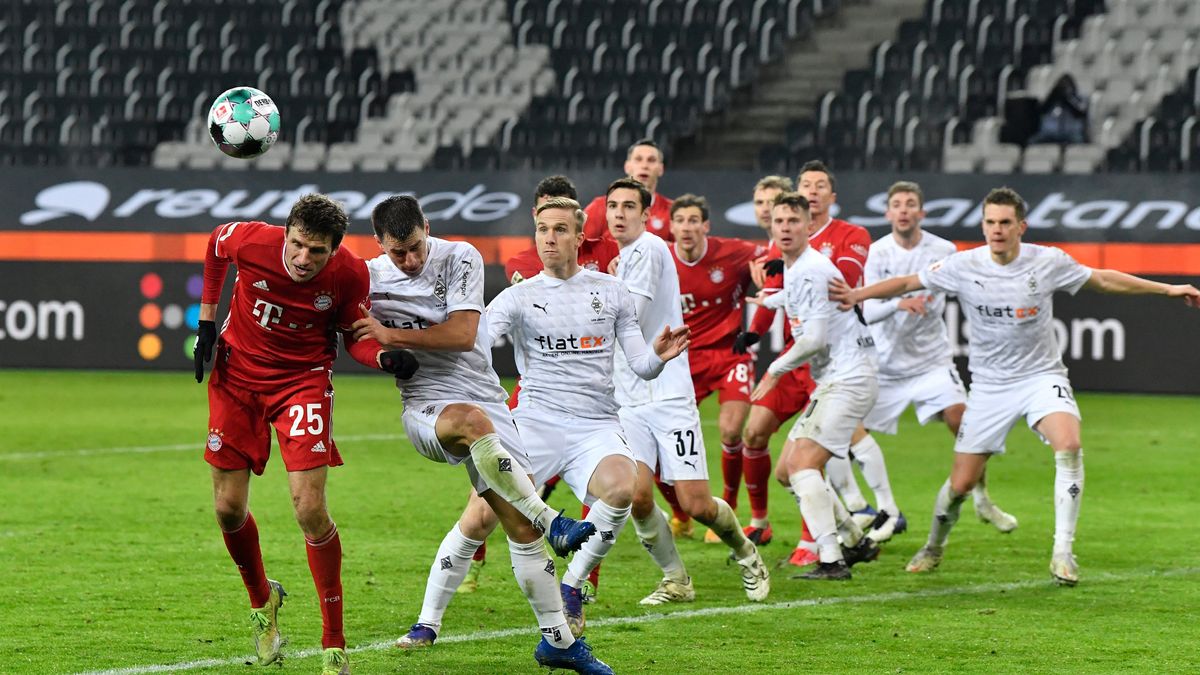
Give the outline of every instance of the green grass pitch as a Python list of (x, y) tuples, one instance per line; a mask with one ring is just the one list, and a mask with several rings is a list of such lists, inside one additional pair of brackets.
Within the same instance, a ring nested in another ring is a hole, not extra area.
[[(997, 503), (1020, 518), (1020, 529), (1006, 536), (975, 520), (968, 502), (940, 570), (926, 577), (907, 574), (903, 565), (923, 542), (934, 495), (950, 468), (951, 438), (942, 426), (920, 427), (907, 415), (897, 437), (880, 436), (897, 496), (912, 529), (889, 543), (877, 563), (856, 567), (851, 583), (813, 583), (790, 579), (791, 569), (774, 569), (771, 597), (762, 606), (746, 603), (737, 573), (720, 546), (682, 540), (680, 550), (696, 582), (697, 602), (650, 612), (635, 603), (657, 583), (656, 570), (628, 527), (604, 565), (598, 602), (588, 606), (590, 644), (617, 672), (708, 673), (757, 672), (1196, 672), (1200, 667), (1200, 577), (1197, 470), (1200, 399), (1081, 393), (1087, 482), (1076, 547), (1083, 578), (1076, 589), (1052, 586), (1047, 570), (1053, 529), (1051, 452), (1022, 427), (1009, 438), (1009, 454), (991, 462), (989, 487)], [(211, 514), (211, 484), (200, 451), (205, 440), (206, 392), (186, 374), (0, 370), (0, 570), (0, 672), (61, 673), (89, 671), (166, 672), (172, 664), (203, 673), (259, 672), (241, 663), (250, 652), (246, 596)], [(347, 634), (356, 673), (533, 673), (532, 651), (538, 639), (530, 610), (513, 582), (502, 534), (493, 535), (480, 590), (452, 603), (438, 646), (410, 654), (387, 646), (415, 620), (435, 547), (462, 509), (467, 489), (466, 472), (423, 460), (402, 437), (398, 396), (386, 377), (342, 377), (337, 380), (336, 431), (346, 466), (332, 472), (328, 499), (343, 538)], [(268, 576), (282, 580), (291, 594), (280, 621), (291, 642), (282, 672), (317, 672), (320, 620), (300, 532), (293, 521), (284, 472), (277, 457), (252, 487), (251, 507), (259, 524)], [(772, 565), (787, 555), (797, 535), (798, 510), (783, 490), (773, 485), (771, 507), (777, 540), (762, 551)], [(720, 484), (715, 401), (702, 406), (713, 484)], [(550, 503), (574, 513), (578, 506), (567, 489), (558, 489)], [(749, 518), (744, 491), (738, 515)]]

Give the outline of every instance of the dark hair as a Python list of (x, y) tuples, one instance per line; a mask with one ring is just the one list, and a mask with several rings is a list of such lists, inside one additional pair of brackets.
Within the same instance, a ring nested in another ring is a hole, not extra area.
[(372, 211), (371, 222), (376, 235), (381, 241), (386, 234), (398, 241), (404, 241), (411, 237), (414, 231), (424, 226), (426, 219), (416, 198), (410, 195), (393, 195), (376, 205)]
[(307, 235), (321, 237), (329, 237), (331, 241), (331, 248), (337, 250), (349, 226), (349, 219), (341, 204), (322, 194), (308, 194), (299, 198), (291, 209), (285, 223), (285, 230), (290, 230), (293, 226)]
[(552, 175), (544, 178), (538, 183), (535, 190), (534, 199), (535, 203), (540, 197), (565, 197), (573, 200), (578, 201), (578, 196), (576, 188), (570, 179), (562, 175)]
[(647, 189), (643, 183), (632, 177), (626, 176), (612, 182), (608, 187), (606, 193), (606, 197), (612, 194), (613, 191), (624, 188), (637, 190), (639, 194), (642, 207), (643, 210), (649, 208), (653, 198), (652, 193)]
[(1025, 220), (1026, 212), (1026, 204), (1020, 195), (1014, 190), (1006, 186), (991, 190), (984, 199), (984, 206), (991, 204), (1013, 206), (1018, 223)]
[(664, 154), (662, 150), (654, 140), (650, 138), (642, 138), (631, 144), (628, 148), (626, 157), (627, 159), (632, 156), (634, 149), (640, 146), (646, 146), (654, 148), (657, 151), (660, 161), (664, 161)]
[(692, 207), (697, 208), (701, 211), (702, 221), (708, 221), (710, 217), (709, 207), (707, 201), (704, 197), (688, 193), (680, 196), (674, 200), (670, 209), (670, 215), (672, 218), (679, 209)]
[(801, 167), (797, 175), (797, 184), (799, 184), (799, 177), (807, 172), (820, 172), (825, 173), (830, 183), (830, 186), (833, 191), (836, 191), (836, 180), (830, 169), (820, 160), (810, 160)]
[(808, 216), (810, 205), (808, 199), (798, 192), (790, 192), (786, 191), (778, 194), (773, 201), (772, 208), (781, 205), (785, 205)]

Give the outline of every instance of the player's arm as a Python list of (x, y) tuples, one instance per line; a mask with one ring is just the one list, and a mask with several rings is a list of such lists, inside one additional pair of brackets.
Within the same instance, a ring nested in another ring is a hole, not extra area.
[(359, 260), (347, 275), (341, 279), (345, 289), (337, 295), (346, 298), (358, 298), (357, 302), (345, 302), (340, 306), (337, 317), (337, 329), (342, 333), (347, 352), (360, 364), (387, 372), (401, 379), (410, 379), (417, 369), (418, 364), (414, 356), (405, 350), (388, 350), (380, 342), (373, 338), (359, 340), (355, 339), (352, 328), (353, 323), (363, 317), (369, 317), (370, 301), (369, 297), (370, 281), (370, 274), (364, 261)]
[(843, 246), (839, 249), (837, 259), (833, 261), (840, 272), (850, 286), (855, 287), (862, 285), (868, 253), (871, 242), (869, 234), (864, 228), (854, 227), (852, 233), (848, 234)]
[(776, 386), (779, 377), (801, 366), (823, 350), (827, 344), (826, 338), (831, 307), (818, 285), (819, 279), (814, 283), (804, 283), (800, 289), (786, 289), (793, 297), (789, 297), (787, 308), (788, 314), (793, 317), (791, 328), (793, 346), (775, 359), (751, 394), (751, 401), (760, 400)]
[(490, 343), (494, 345), (500, 337), (509, 335), (513, 324), (514, 311), (516, 308), (515, 303), (511, 301), (513, 294), (507, 288), (499, 293), (485, 309), (488, 320), (487, 325)]
[(245, 232), (250, 229), (247, 223), (234, 222), (220, 225), (212, 232), (206, 249), (203, 273), (203, 282), (196, 341), (193, 348), (194, 372), (197, 383), (203, 382), (204, 374), (204, 363), (211, 361), (212, 353), (217, 337), (217, 332), (215, 323), (218, 303), (229, 266), (233, 263), (237, 248)]
[(851, 288), (844, 279), (832, 278), (829, 283), (829, 299), (839, 302), (839, 309), (846, 311), (865, 300), (874, 298), (879, 299), (892, 298), (910, 292), (925, 288), (917, 274), (894, 277), (862, 288)]
[(669, 327), (665, 327), (662, 333), (655, 337), (652, 351), (648, 349), (634, 306), (636, 295), (623, 290), (617, 293), (619, 297), (616, 311), (615, 334), (630, 368), (642, 379), (649, 380), (656, 378), (665, 366), (666, 362), (680, 355), (690, 344), (690, 329), (685, 325), (673, 330)]
[(473, 350), (481, 315), (479, 310), (461, 310), (450, 313), (445, 322), (431, 326), (425, 329), (410, 329), (388, 328), (372, 315), (362, 317), (355, 321), (351, 327), (354, 341), (374, 340), (387, 349), (408, 349), (430, 351), (448, 351), (465, 352)]
[(1084, 288), (1094, 291), (1109, 294), (1134, 295), (1160, 295), (1183, 298), (1187, 306), (1200, 307), (1200, 291), (1190, 284), (1171, 285), (1146, 279), (1111, 269), (1093, 269), (1090, 276), (1084, 284)]

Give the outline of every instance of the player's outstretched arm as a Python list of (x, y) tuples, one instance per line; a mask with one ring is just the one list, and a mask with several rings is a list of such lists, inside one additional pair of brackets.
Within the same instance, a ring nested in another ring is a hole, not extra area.
[(1112, 294), (1137, 295), (1150, 294), (1182, 298), (1189, 307), (1200, 307), (1200, 290), (1189, 284), (1172, 285), (1146, 279), (1111, 269), (1095, 269), (1083, 287), (1098, 292)]
[(869, 299), (886, 299), (925, 288), (917, 274), (894, 277), (859, 289), (852, 288), (842, 279), (834, 278), (829, 281), (829, 299), (839, 302), (839, 310), (847, 311), (864, 300)]
[(379, 342), (386, 349), (408, 349), (428, 351), (453, 351), (464, 352), (473, 350), (480, 319), (480, 312), (473, 310), (463, 310), (450, 313), (446, 321), (425, 329), (408, 329), (388, 328), (363, 309), (365, 316), (355, 321), (350, 328), (354, 341), (373, 339)]

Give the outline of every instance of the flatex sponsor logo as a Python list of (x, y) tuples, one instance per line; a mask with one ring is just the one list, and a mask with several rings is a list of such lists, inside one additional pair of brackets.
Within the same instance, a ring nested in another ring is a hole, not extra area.
[(243, 188), (224, 192), (208, 188), (151, 188), (139, 190), (110, 209), (111, 193), (105, 185), (91, 181), (77, 181), (55, 185), (40, 191), (34, 199), (35, 208), (22, 214), (19, 221), (25, 225), (37, 225), (59, 218), (72, 216), (94, 221), (102, 218), (124, 219), (152, 215), (165, 219), (209, 218), (220, 221), (268, 219), (278, 221), (286, 218), (297, 199), (305, 194), (322, 193), (342, 203), (352, 218), (368, 220), (375, 206), (392, 195), (409, 195), (417, 197), (425, 214), (430, 221), (462, 220), (481, 223), (504, 219), (520, 207), (521, 199), (516, 193), (504, 191), (489, 191), (485, 184), (477, 183), (465, 191), (449, 190), (419, 195), (411, 191), (385, 191), (370, 193), (351, 190), (327, 190), (316, 184), (304, 184), (288, 189), (271, 189), (255, 192)]
[[(1053, 319), (1052, 324), (1061, 354), (1073, 361), (1087, 360), (1098, 361), (1124, 361), (1126, 354), (1126, 327), (1120, 320), (1111, 317), (1105, 318), (1081, 317), (1067, 320)], [(969, 332), (961, 306), (954, 300), (948, 300), (945, 315), (951, 345), (955, 356), (968, 356)], [(966, 311), (981, 311), (976, 308), (971, 308)]]

